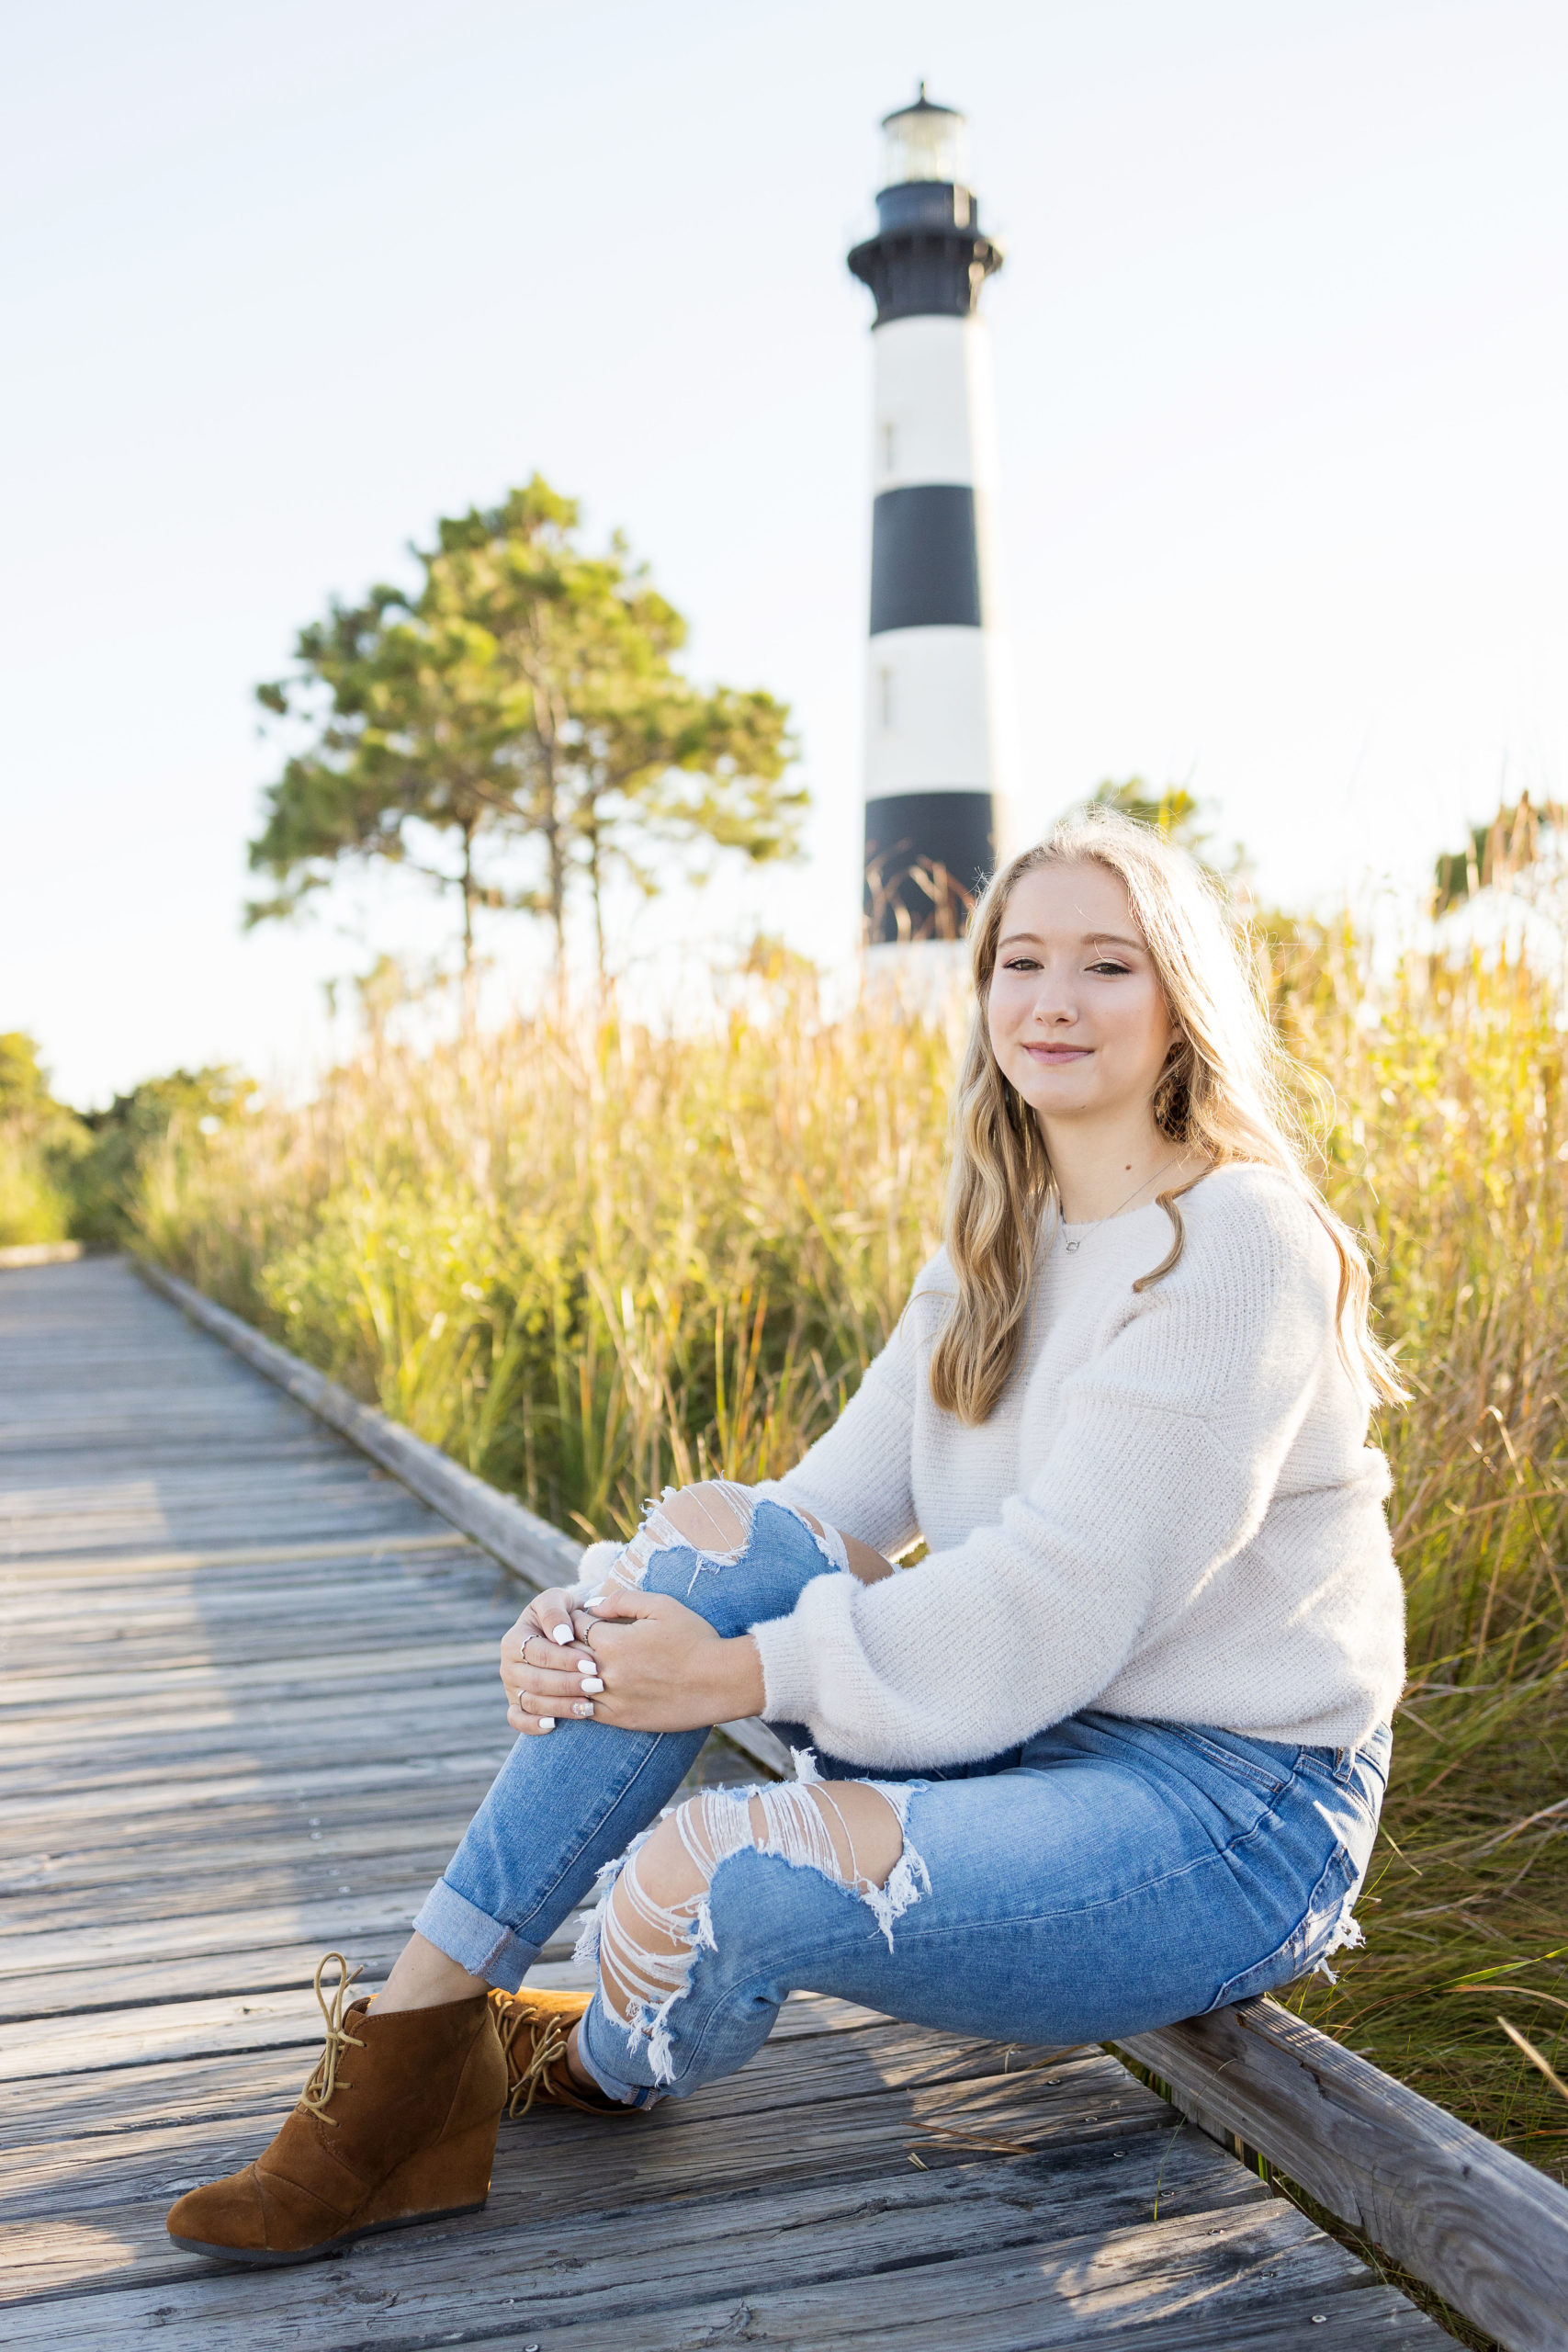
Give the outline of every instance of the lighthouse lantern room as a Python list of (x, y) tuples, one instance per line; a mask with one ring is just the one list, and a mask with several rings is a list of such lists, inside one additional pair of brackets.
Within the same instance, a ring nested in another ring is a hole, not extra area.
[(997, 477), (988, 347), (977, 304), (983, 281), (1001, 265), (1001, 248), (981, 231), (967, 175), (964, 116), (928, 100), (922, 85), (917, 101), (885, 119), (885, 182), (876, 198), (878, 232), (849, 254), (849, 267), (876, 297), (874, 335), (873, 541), (865, 746), (865, 912), (872, 956), (958, 939), (976, 894), (1002, 847), (1008, 783), (1010, 704), (994, 579), (992, 537)]

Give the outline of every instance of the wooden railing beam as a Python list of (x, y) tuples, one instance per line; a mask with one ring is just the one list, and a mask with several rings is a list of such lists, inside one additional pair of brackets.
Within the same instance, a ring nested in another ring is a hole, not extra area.
[(1556, 2182), (1266, 1997), (1168, 2028), (1125, 2038), (1115, 2046), (1169, 2087), (1177, 2106), (1214, 2138), (1245, 2142), (1324, 2207), (1435, 2290), (1450, 2306), (1513, 2352), (1564, 2352), (1568, 2345), (1568, 2193)]

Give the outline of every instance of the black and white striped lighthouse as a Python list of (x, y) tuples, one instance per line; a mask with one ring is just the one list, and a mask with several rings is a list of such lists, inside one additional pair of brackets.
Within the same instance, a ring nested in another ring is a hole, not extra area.
[(1010, 763), (1011, 695), (998, 621), (990, 539), (997, 476), (988, 342), (977, 305), (983, 281), (1002, 264), (1001, 249), (979, 229), (975, 197), (966, 183), (964, 116), (927, 100), (923, 83), (917, 102), (885, 118), (885, 183), (876, 197), (878, 232), (851, 251), (848, 266), (874, 294), (874, 516), (864, 773), (867, 937), (872, 951), (961, 937), (973, 898), (1000, 852)]

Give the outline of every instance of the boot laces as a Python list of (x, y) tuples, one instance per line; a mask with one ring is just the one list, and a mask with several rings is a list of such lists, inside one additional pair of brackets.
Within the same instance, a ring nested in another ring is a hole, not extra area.
[[(299, 2103), (334, 2129), (339, 2120), (324, 2112), (338, 2085), (338, 2068), (344, 2052), (350, 2047), (366, 2048), (365, 2042), (346, 2030), (343, 2021), (344, 2002), (349, 1988), (362, 1972), (358, 1965), (350, 1973), (344, 1955), (336, 1951), (324, 1954), (315, 1970), (314, 1989), (325, 2023), (325, 2046), (303, 2088)], [(328, 1963), (336, 1961), (340, 1975), (330, 2002), (322, 1989), (322, 1974)], [(345, 2080), (343, 2086), (349, 2089), (353, 2086)]]
[(558, 2017), (551, 2016), (541, 2021), (537, 2013), (520, 2006), (509, 2009), (498, 2021), (500, 2036), (511, 2072), (513, 2042), (525, 2028), (536, 2031), (525, 2066), (521, 2067), (509, 2094), (505, 2110), (509, 2119), (526, 2115), (541, 2092), (547, 2089), (549, 2071), (567, 2055), (569, 2030)]

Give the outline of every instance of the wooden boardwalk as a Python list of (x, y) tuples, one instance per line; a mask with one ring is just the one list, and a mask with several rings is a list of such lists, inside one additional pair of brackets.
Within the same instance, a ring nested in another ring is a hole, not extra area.
[(493, 1668), (495, 1638), (518, 1608), (518, 1586), (439, 1519), (113, 1261), (0, 1272), (0, 2338), (8, 2347), (117, 2347), (153, 2339), (166, 2352), (263, 2343), (294, 2352), (479, 2343), (526, 2352), (690, 2352), (715, 2346), (1041, 2348), (1121, 2343), (1150, 2352), (1438, 2346), (1451, 2339), (1100, 2051), (1028, 2052), (906, 2027), (827, 1999), (794, 1999), (766, 2050), (737, 2077), (633, 2121), (541, 2114), (502, 2130), (488, 2210), (456, 2224), (372, 2240), (343, 2258), (293, 2270), (228, 2270), (175, 2252), (162, 2228), (173, 2195), (245, 2161), (270, 2134), (313, 2062), (320, 2023), (309, 1983), (320, 1951), (341, 1946), (376, 1980), (509, 1742)]

